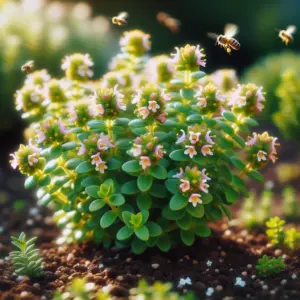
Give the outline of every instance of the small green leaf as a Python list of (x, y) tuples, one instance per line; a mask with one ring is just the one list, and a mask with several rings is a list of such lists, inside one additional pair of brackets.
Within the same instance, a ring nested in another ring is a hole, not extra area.
[(183, 217), (185, 213), (185, 211), (184, 210), (176, 211), (171, 210), (169, 206), (165, 206), (163, 209), (162, 214), (162, 216), (168, 220), (170, 220), (174, 221), (179, 219)]
[(153, 183), (149, 192), (151, 196), (161, 199), (164, 199), (168, 197), (169, 196), (168, 192), (164, 186), (164, 185)]
[(224, 118), (231, 122), (235, 122), (236, 121), (236, 117), (232, 112), (228, 111), (223, 111), (222, 115), (223, 115)]
[(195, 236), (194, 232), (188, 231), (180, 230), (180, 235), (181, 239), (185, 245), (190, 246), (194, 243), (195, 237)]
[(193, 114), (187, 117), (187, 122), (191, 123), (195, 123), (200, 124), (202, 121), (202, 116), (199, 114)]
[(177, 150), (176, 150), (170, 153), (170, 158), (175, 161), (188, 161), (189, 157), (185, 154), (184, 153), (185, 150), (181, 149)]
[(93, 197), (94, 198), (99, 198), (98, 191), (99, 193), (99, 186), (94, 185), (92, 186), (88, 186), (85, 190), (89, 196)]
[(123, 211), (122, 214), (122, 218), (124, 222), (127, 226), (132, 227), (132, 225), (130, 221), (131, 221), (131, 217), (133, 214), (129, 211)]
[(76, 167), (75, 171), (80, 174), (82, 173), (86, 173), (92, 171), (94, 168), (94, 166), (89, 163), (90, 162), (85, 161), (81, 163)]
[(143, 210), (141, 211), (142, 219), (142, 224), (145, 224), (147, 221), (149, 217), (149, 212), (145, 210)]
[(140, 193), (137, 197), (137, 206), (138, 206), (140, 210), (149, 210), (151, 207), (152, 203), (150, 195), (146, 193)]
[(141, 240), (146, 241), (149, 239), (149, 232), (148, 228), (144, 225), (145, 226), (140, 227), (136, 229), (135, 228), (135, 233), (137, 237)]
[(108, 171), (109, 170), (116, 170), (120, 169), (122, 162), (118, 160), (113, 158), (111, 159), (107, 162)]
[(203, 204), (208, 204), (212, 202), (213, 198), (211, 194), (207, 193), (206, 193), (202, 195), (201, 198)]
[(133, 240), (131, 245), (132, 251), (136, 254), (140, 254), (144, 252), (147, 246), (147, 244), (143, 241), (137, 238)]
[(58, 164), (58, 163), (57, 159), (55, 159), (50, 161), (45, 165), (44, 172), (46, 174), (47, 174), (51, 172), (56, 169), (56, 168)]
[(162, 229), (160, 225), (154, 222), (150, 221), (149, 220), (146, 225), (149, 231), (150, 238), (151, 237), (156, 237), (161, 235), (162, 233)]
[(206, 73), (202, 71), (195, 71), (197, 72), (193, 72), (191, 76), (191, 78), (194, 80), (192, 81), (196, 81), (204, 77), (205, 75), (206, 77)]
[(130, 223), (130, 224), (136, 228), (142, 225), (143, 219), (142, 213), (140, 212), (136, 214), (131, 214)]
[(134, 231), (133, 229), (128, 227), (129, 226), (124, 226), (118, 231), (117, 235), (117, 239), (120, 240), (125, 240), (129, 238), (133, 235)]
[(180, 228), (184, 230), (190, 230), (192, 228), (193, 224), (193, 219), (190, 214), (184, 214), (186, 215), (182, 218), (176, 221), (176, 222), (179, 227)]
[(59, 157), (61, 155), (62, 149), (60, 145), (55, 146), (51, 147), (50, 151), (50, 155), (54, 158)]
[(242, 121), (244, 121), (244, 124), (246, 124), (252, 127), (255, 127), (259, 125), (259, 123), (255, 120), (251, 118), (246, 118)]
[(139, 189), (143, 192), (144, 192), (148, 191), (151, 187), (152, 186), (153, 178), (151, 175), (142, 173), (144, 174), (139, 175), (137, 182), (138, 186)]
[(100, 225), (102, 228), (106, 228), (110, 226), (114, 223), (117, 218), (117, 216), (115, 212), (111, 210), (107, 212), (101, 217), (100, 221)]
[(252, 178), (253, 179), (258, 180), (260, 182), (264, 182), (264, 177), (257, 171), (253, 170), (247, 173), (248, 177)]
[(220, 121), (218, 123), (221, 129), (226, 133), (231, 136), (234, 136), (235, 134), (235, 133), (232, 127), (224, 122)]
[(186, 206), (186, 209), (189, 214), (194, 217), (198, 218), (202, 218), (204, 215), (204, 206), (200, 204), (196, 204), (198, 205), (195, 207), (191, 204), (190, 204)]
[(169, 179), (165, 181), (165, 185), (169, 192), (173, 194), (175, 194), (179, 192), (179, 183), (178, 179)]
[(104, 198), (111, 195), (113, 193), (114, 187), (114, 183), (112, 179), (108, 179), (104, 181), (100, 186), (98, 194), (100, 197)]
[(181, 96), (186, 99), (192, 99), (194, 95), (195, 92), (194, 89), (190, 88), (182, 88), (180, 91)]
[(51, 177), (48, 175), (46, 175), (39, 179), (38, 183), (40, 187), (43, 187), (49, 185), (51, 181)]
[(211, 231), (210, 229), (204, 221), (200, 222), (198, 222), (196, 227), (195, 230), (196, 235), (200, 237), (207, 237), (211, 235)]
[(180, 194), (174, 194), (170, 201), (170, 208), (175, 211), (183, 209), (188, 203), (188, 198), (185, 197)]
[(62, 150), (64, 151), (68, 151), (76, 148), (77, 147), (77, 143), (75, 142), (68, 142), (63, 144), (62, 145)]
[(139, 161), (135, 160), (132, 160), (127, 162), (122, 165), (122, 169), (124, 172), (131, 173), (136, 173), (142, 171), (142, 168), (140, 164), (139, 165)]
[(227, 186), (225, 192), (226, 200), (230, 203), (234, 203), (238, 200), (239, 196), (239, 193), (233, 189), (231, 187)]
[(225, 214), (229, 220), (232, 220), (232, 216), (231, 211), (226, 205), (222, 204), (220, 206), (222, 210)]
[(123, 205), (125, 203), (125, 199), (123, 195), (121, 194), (114, 194), (109, 198), (111, 199), (109, 201), (111, 205), (118, 206)]
[(241, 160), (234, 156), (233, 156), (229, 159), (231, 159), (231, 161), (236, 168), (240, 170), (241, 170), (245, 169), (245, 165)]
[(79, 158), (75, 158), (68, 160), (66, 163), (66, 168), (70, 170), (76, 169), (79, 164), (83, 162), (83, 160)]
[(105, 124), (103, 120), (92, 120), (88, 122), (87, 123), (87, 124), (90, 128), (95, 129), (103, 129), (105, 128)]
[(94, 212), (101, 209), (101, 208), (105, 206), (106, 203), (105, 203), (104, 199), (97, 199), (95, 200), (90, 204), (89, 208), (90, 212)]
[(169, 236), (165, 235), (160, 237), (157, 243), (157, 245), (161, 251), (166, 252), (168, 252), (170, 250), (171, 246), (171, 242)]
[(167, 178), (167, 172), (166, 168), (158, 164), (154, 166), (152, 166), (149, 168), (149, 172), (154, 178), (159, 179), (163, 179)]
[(135, 119), (131, 121), (130, 121), (128, 125), (131, 127), (142, 127), (146, 126), (146, 122), (140, 119)]
[(24, 186), (26, 189), (30, 189), (34, 187), (36, 185), (37, 181), (36, 177), (35, 176), (31, 176), (27, 178), (24, 184)]
[(81, 182), (81, 184), (83, 187), (87, 187), (92, 185), (96, 185), (100, 186), (101, 182), (102, 182), (100, 178), (98, 177), (100, 176), (90, 176), (86, 178)]
[(135, 180), (131, 180), (133, 181), (126, 182), (126, 183), (122, 185), (121, 190), (122, 194), (129, 195), (133, 195), (138, 193), (139, 191), (139, 189), (137, 185), (137, 181)]
[(233, 138), (241, 147), (245, 147), (245, 142), (243, 138), (237, 135), (236, 134)]

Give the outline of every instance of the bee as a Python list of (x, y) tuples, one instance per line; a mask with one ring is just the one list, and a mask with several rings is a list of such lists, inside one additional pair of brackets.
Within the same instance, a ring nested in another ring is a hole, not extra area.
[(172, 17), (168, 14), (163, 12), (159, 12), (156, 17), (158, 22), (166, 26), (171, 32), (176, 33), (178, 32), (180, 27), (181, 23), (179, 20)]
[(233, 38), (238, 32), (238, 28), (237, 25), (233, 24), (226, 24), (224, 28), (224, 35), (218, 35), (214, 33), (208, 33), (208, 36), (216, 40), (216, 44), (217, 44), (224, 48), (228, 54), (230, 54), (232, 49), (235, 50), (239, 50), (240, 48), (240, 44), (237, 40)]
[(126, 20), (128, 17), (129, 16), (127, 12), (121, 12), (118, 14), (119, 15), (112, 18), (112, 23), (117, 25), (122, 26), (127, 25), (127, 20)]
[(31, 72), (34, 66), (34, 62), (33, 60), (29, 60), (31, 61), (27, 61), (23, 66), (22, 64), (21, 70), (26, 73), (27, 73)]
[(286, 30), (279, 30), (279, 35), (278, 35), (285, 44), (287, 45), (292, 42), (293, 42), (294, 38), (293, 38), (292, 34), (296, 32), (296, 26), (292, 25), (288, 26)]

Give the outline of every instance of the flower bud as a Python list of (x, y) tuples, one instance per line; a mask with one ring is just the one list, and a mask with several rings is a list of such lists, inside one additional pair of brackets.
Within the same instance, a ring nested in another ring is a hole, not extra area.
[(174, 66), (173, 66), (169, 57), (165, 55), (161, 55), (161, 56), (154, 57), (151, 59), (149, 61), (146, 68), (146, 71), (149, 75), (151, 82), (157, 82), (166, 83), (170, 81), (173, 77), (175, 71)]

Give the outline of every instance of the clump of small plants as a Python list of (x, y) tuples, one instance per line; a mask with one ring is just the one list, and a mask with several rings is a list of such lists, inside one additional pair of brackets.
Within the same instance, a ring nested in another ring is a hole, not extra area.
[(274, 217), (269, 220), (266, 223), (267, 228), (266, 233), (270, 241), (273, 245), (285, 246), (292, 250), (296, 250), (295, 249), (300, 247), (300, 232), (297, 231), (296, 228), (287, 228), (287, 230), (284, 226), (286, 222), (278, 217)]
[(9, 257), (11, 260), (15, 269), (15, 272), (19, 275), (25, 275), (29, 277), (39, 277), (43, 275), (43, 260), (39, 253), (39, 249), (35, 249), (35, 242), (38, 238), (34, 237), (29, 240), (28, 241), (24, 232), (22, 232), (18, 238), (11, 236), (12, 244), (20, 250), (10, 252)]
[(63, 228), (59, 243), (89, 240), (109, 246), (113, 243), (119, 247), (131, 246), (134, 253), (142, 253), (146, 248), (155, 246), (165, 252), (178, 243), (192, 245), (196, 237), (210, 236), (210, 230), (206, 223), (218, 221), (224, 213), (231, 218), (229, 206), (235, 203), (241, 195), (249, 195), (244, 182), (247, 177), (261, 181), (263, 177), (258, 171), (270, 162), (275, 163), (277, 139), (264, 132), (251, 134), (250, 128), (259, 124), (253, 118), (263, 110), (265, 99), (263, 89), (253, 84), (238, 84), (234, 71), (221, 70), (209, 76), (202, 71), (206, 63), (205, 55), (199, 46), (186, 45), (169, 56), (150, 57), (148, 53), (151, 47), (150, 36), (139, 30), (133, 30), (123, 34), (120, 40), (121, 52), (111, 62), (110, 71), (97, 81), (91, 81), (93, 61), (88, 54), (75, 54), (65, 57), (62, 65), (65, 75), (61, 79), (52, 78), (38, 71), (28, 75), (24, 87), (17, 91), (16, 105), (23, 117), (32, 122), (26, 133), (28, 142), (12, 155), (11, 165), (27, 176), (25, 188), (36, 188), (40, 205), (50, 205), (55, 211), (54, 217), (59, 227)]
[(283, 262), (281, 257), (275, 258), (270, 258), (269, 256), (265, 255), (263, 257), (258, 260), (258, 264), (256, 266), (257, 271), (258, 269), (258, 274), (263, 277), (266, 277), (278, 274), (280, 272), (286, 268), (286, 266)]

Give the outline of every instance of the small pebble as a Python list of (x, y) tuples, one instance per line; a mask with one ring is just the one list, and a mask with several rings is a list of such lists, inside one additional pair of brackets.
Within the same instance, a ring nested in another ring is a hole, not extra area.
[(20, 295), (21, 298), (24, 298), (29, 297), (30, 293), (26, 291), (22, 291)]
[(193, 260), (193, 264), (195, 265), (199, 263), (197, 260)]
[(281, 282), (281, 285), (285, 285), (287, 282), (286, 278), (285, 280), (284, 278)]
[(243, 271), (241, 274), (246, 277), (248, 274), (246, 271)]
[(248, 269), (251, 269), (252, 267), (251, 263), (250, 265), (249, 263), (247, 266)]
[(210, 297), (210, 295), (211, 297), (214, 292), (214, 289), (211, 287), (209, 287), (206, 292), (206, 296)]
[(126, 260), (127, 263), (130, 263), (132, 260), (131, 256), (130, 258), (129, 256)]
[(276, 249), (274, 252), (274, 253), (276, 256), (280, 256), (282, 254), (282, 250), (280, 249)]
[(66, 259), (67, 263), (68, 262), (72, 261), (75, 257), (73, 253), (69, 253)]
[(297, 279), (297, 275), (296, 274), (292, 274), (291, 278), (294, 280)]
[(206, 263), (207, 266), (210, 267), (212, 266), (212, 261), (208, 260)]
[(150, 266), (154, 269), (158, 269), (160, 265), (157, 263), (155, 263)]
[(264, 290), (268, 290), (268, 286), (267, 285), (263, 285), (262, 288)]
[(215, 269), (215, 272), (218, 273), (219, 273), (219, 269)]
[(221, 292), (223, 290), (223, 286), (219, 285), (217, 285), (215, 289), (216, 289), (217, 292)]

